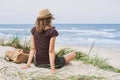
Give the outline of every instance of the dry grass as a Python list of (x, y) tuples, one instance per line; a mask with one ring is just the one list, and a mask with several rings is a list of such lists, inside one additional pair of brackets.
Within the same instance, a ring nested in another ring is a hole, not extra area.
[[(30, 74), (26, 74), (23, 72), (22, 72), (17, 68), (13, 66), (6, 66), (0, 69), (0, 75), (3, 75), (4, 80), (9, 80), (7, 79), (8, 77), (11, 78), (13, 80), (61, 80), (61, 78), (57, 76), (59, 75), (45, 75), (41, 74), (38, 76), (39, 75), (33, 76), (32, 75), (36, 73), (32, 72)], [(115, 72), (120, 73), (120, 69), (115, 68), (110, 65), (106, 62), (106, 59), (102, 59), (97, 57), (99, 56), (95, 55), (92, 57), (89, 56), (89, 55), (91, 51), (93, 47), (94, 49), (94, 45), (93, 44), (90, 48), (89, 53), (88, 55), (79, 51), (75, 51), (77, 54), (76, 59), (75, 57), (75, 61), (82, 61), (87, 64), (91, 64), (100, 68), (101, 69), (108, 71), (112, 71)], [(17, 48), (23, 49), (27, 51), (28, 53), (30, 48), (29, 41), (27, 41), (23, 44), (21, 45), (19, 37), (15, 36), (17, 37), (13, 37), (13, 39), (11, 39), (11, 41), (7, 43), (6, 44), (4, 39), (0, 39), (0, 45), (7, 46), (11, 46)], [(106, 78), (102, 77), (97, 76), (99, 77), (92, 75), (94, 76), (82, 75), (78, 75), (76, 76), (71, 76), (64, 79), (65, 80), (106, 80)], [(61, 49), (58, 53), (59, 56), (65, 55), (65, 54), (75, 50), (73, 50), (68, 48), (63, 48), (65, 49)], [(60, 75), (59, 76), (63, 77), (64, 76)]]
[[(13, 66), (6, 66), (0, 69), (0, 75), (3, 75), (4, 80), (105, 80), (107, 79), (103, 77), (99, 77), (92, 75), (94, 76), (83, 75), (79, 75), (66, 77), (63, 76), (58, 74), (53, 74), (55, 75), (51, 74), (53, 75), (49, 74), (50, 75), (41, 74), (41, 71), (39, 75), (34, 76), (32, 76), (38, 72), (31, 72), (28, 74), (24, 74), (26, 73), (22, 72), (17, 68)], [(64, 79), (62, 78), (64, 77)]]

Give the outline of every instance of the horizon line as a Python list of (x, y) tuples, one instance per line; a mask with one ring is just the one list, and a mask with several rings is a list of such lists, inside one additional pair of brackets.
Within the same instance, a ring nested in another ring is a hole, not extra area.
[[(120, 23), (53, 23), (53, 25), (56, 24), (120, 24)], [(8, 24), (32, 24), (33, 25), (35, 23), (5, 23)], [(4, 23), (0, 23), (0, 25), (6, 24)]]

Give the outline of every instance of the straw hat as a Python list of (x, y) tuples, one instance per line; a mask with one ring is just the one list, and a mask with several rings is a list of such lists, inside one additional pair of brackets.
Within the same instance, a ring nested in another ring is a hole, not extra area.
[(40, 16), (36, 17), (42, 19), (52, 17), (52, 15), (48, 9), (44, 9), (39, 11), (39, 15)]

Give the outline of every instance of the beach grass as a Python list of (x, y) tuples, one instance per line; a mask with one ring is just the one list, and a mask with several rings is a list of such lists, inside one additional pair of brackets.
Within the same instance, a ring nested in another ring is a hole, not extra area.
[(0, 41), (0, 45), (3, 46), (10, 46), (18, 49), (22, 49), (27, 53), (29, 53), (30, 49), (30, 40), (27, 41), (27, 40), (22, 41), (18, 36), (14, 36), (8, 41), (10, 42), (6, 42), (5, 39), (1, 38)]
[[(2, 68), (0, 68), (0, 72), (4, 74), (4, 76), (14, 77), (13, 78), (15, 77), (16, 78), (12, 80), (18, 79), (16, 80), (27, 80), (25, 79), (30, 80), (106, 80), (106, 78), (105, 77), (101, 77), (92, 75), (91, 76), (87, 75), (79, 75), (73, 76), (65, 77), (61, 75), (57, 74), (52, 75), (48, 74), (47, 75), (43, 74), (39, 73), (41, 74), (37, 74), (34, 72), (30, 72), (30, 74), (25, 74), (25, 73), (20, 71), (17, 67), (11, 66), (6, 66)], [(3, 78), (6, 80), (7, 80), (6, 77)], [(8, 71), (12, 70), (11, 71), (11, 72)], [(34, 75), (35, 74), (37, 75)], [(33, 75), (35, 76), (32, 76)]]
[[(76, 58), (73, 60), (78, 61), (82, 61), (86, 64), (91, 64), (101, 69), (108, 71), (112, 71), (118, 73), (120, 73), (120, 69), (116, 68), (115, 68), (108, 63), (107, 64), (107, 59), (104, 59), (100, 58), (96, 55), (94, 55), (91, 57), (88, 55), (79, 51), (75, 51), (76, 55), (77, 54)], [(57, 55), (62, 56), (67, 53), (69, 53), (73, 51), (75, 50), (73, 50), (69, 48), (63, 48), (65, 49), (61, 49), (57, 54)]]
[(0, 38), (0, 45), (4, 46), (5, 44), (5, 39), (1, 38)]
[[(100, 58), (96, 55), (94, 55), (91, 57), (88, 55), (92, 52), (91, 51), (94, 47), (94, 42), (93, 42), (88, 53), (88, 54), (80, 52), (81, 51), (76, 51), (69, 48), (64, 48), (59, 50), (57, 53), (58, 56), (62, 56), (73, 51), (77, 54), (76, 58), (73, 60), (78, 61), (82, 61), (86, 64), (91, 64), (99, 68), (107, 71), (111, 71), (115, 72), (120, 73), (120, 69), (116, 68), (115, 68), (108, 63), (107, 62), (106, 60), (108, 59), (104, 59)], [(23, 49), (25, 52), (29, 53), (30, 49), (30, 42), (25, 40), (24, 43), (21, 44), (20, 41), (21, 41), (19, 37), (17, 36), (14, 37), (8, 42), (6, 44), (4, 39), (0, 39), (0, 45), (5, 46), (11, 46), (19, 49)]]
[(67, 78), (69, 79), (66, 80), (106, 80), (106, 78), (104, 77), (99, 77), (92, 75), (94, 76), (81, 75), (77, 76), (73, 76)]
[[(98, 57), (97, 55), (93, 55), (92, 58), (90, 55), (91, 51), (94, 47), (94, 46), (93, 44), (90, 48), (88, 55), (87, 53), (81, 53), (83, 52), (72, 50), (74, 49), (66, 48), (60, 49), (57, 53), (57, 55), (62, 56), (66, 54), (74, 51), (76, 54), (77, 55), (75, 59), (73, 60), (76, 61), (82, 61), (86, 64), (90, 64), (104, 70), (108, 71), (112, 71), (118, 73), (120, 73), (120, 69), (116, 68), (115, 68), (108, 63), (107, 64), (107, 59), (103, 59)], [(8, 42), (6, 44), (4, 39), (0, 39), (0, 45), (5, 46), (11, 46), (19, 49), (23, 49), (28, 52), (30, 51), (30, 47), (29, 43), (30, 45), (29, 41), (25, 41), (25, 42), (21, 44), (20, 40), (21, 41), (19, 37), (15, 36), (17, 37), (14, 37)], [(64, 80), (106, 80), (106, 79), (102, 77), (98, 77), (93, 75), (93, 76), (84, 75), (81, 75), (77, 76), (71, 76)], [(60, 79), (56, 76), (52, 77), (54, 76), (50, 77), (52, 76), (37, 76), (32, 79), (33, 80), (62, 80)]]
[[(51, 75), (47, 76), (41, 75), (43, 76), (39, 76), (32, 79), (34, 80), (106, 80), (106, 78), (104, 77), (91, 76), (85, 75), (72, 76), (62, 79), (61, 79), (58, 77), (56, 76), (58, 75)], [(62, 76), (61, 75), (61, 77), (62, 77)]]

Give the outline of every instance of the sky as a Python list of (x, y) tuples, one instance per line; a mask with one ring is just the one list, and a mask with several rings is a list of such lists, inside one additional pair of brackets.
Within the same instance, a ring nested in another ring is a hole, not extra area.
[(67, 23), (88, 24), (120, 24), (120, 0), (0, 0), (0, 24), (33, 24), (35, 22), (36, 18), (38, 15), (39, 10), (41, 10), (47, 8), (48, 8), (53, 15), (54, 15), (55, 19), (53, 22), (54, 23)]

